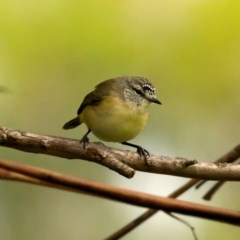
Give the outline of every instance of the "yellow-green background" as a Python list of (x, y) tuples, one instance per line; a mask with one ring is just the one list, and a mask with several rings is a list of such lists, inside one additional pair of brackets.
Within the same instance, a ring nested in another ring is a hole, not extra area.
[[(240, 1), (226, 0), (211, 1), (205, 0), (166, 1), (148, 0), (99, 1), (27, 0), (0, 0), (0, 86), (2, 91), (0, 95), (0, 104), (1, 114), (0, 125), (41, 134), (57, 135), (67, 137), (80, 138), (87, 129), (83, 126), (73, 131), (65, 131), (61, 129), (63, 123), (73, 117), (84, 95), (102, 80), (122, 75), (139, 75), (149, 77), (156, 86), (159, 99), (163, 102), (162, 106), (152, 105), (148, 124), (145, 129), (133, 142), (143, 146), (155, 154), (173, 156), (180, 156), (203, 161), (213, 161), (239, 143), (240, 100)], [(0, 231), (2, 240), (102, 239), (142, 213), (144, 209), (87, 196), (20, 183), (0, 181)], [(24, 153), (9, 149), (0, 148), (0, 158), (43, 167), (91, 180), (165, 196), (188, 180), (181, 178), (139, 173), (131, 181), (107, 169), (92, 163)], [(193, 239), (191, 233), (185, 226), (161, 213), (156, 215), (123, 239)], [(205, 202), (200, 198), (211, 187), (210, 183), (198, 191), (192, 190), (185, 194), (182, 199), (228, 208), (239, 209), (240, 192), (238, 183), (226, 183), (211, 202)], [(195, 218), (185, 217), (195, 228), (200, 239), (220, 239), (238, 240), (240, 235), (240, 228)], [(114, 147), (123, 147), (118, 144), (109, 144)], [(97, 140), (91, 135), (91, 140)]]

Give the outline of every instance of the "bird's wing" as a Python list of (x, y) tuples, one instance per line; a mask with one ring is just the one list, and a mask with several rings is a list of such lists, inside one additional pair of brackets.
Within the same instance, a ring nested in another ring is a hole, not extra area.
[(86, 96), (80, 106), (77, 112), (78, 115), (81, 114), (85, 107), (89, 106), (90, 105), (96, 105), (100, 103), (104, 98), (104, 94), (101, 94), (101, 95), (96, 92), (97, 91), (93, 91), (91, 92), (87, 95)]
[[(95, 88), (95, 90), (94, 90), (87, 95), (86, 96), (80, 106), (77, 112), (79, 116), (79, 114), (81, 114), (85, 107), (86, 107), (89, 105), (98, 105), (106, 96), (115, 94), (114, 93), (114, 92), (118, 92), (119, 90), (118, 88), (113, 91), (111, 90), (117, 85), (112, 83), (118, 79), (116, 79), (109, 79), (98, 84)], [(118, 84), (117, 87), (119, 86)]]

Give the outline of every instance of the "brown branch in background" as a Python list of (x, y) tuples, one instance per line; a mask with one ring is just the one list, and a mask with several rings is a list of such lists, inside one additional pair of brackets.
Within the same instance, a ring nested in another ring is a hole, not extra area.
[(154, 195), (115, 187), (99, 183), (92, 182), (74, 177), (39, 168), (2, 160), (0, 160), (0, 178), (11, 180), (20, 180), (26, 182), (69, 190), (76, 192), (84, 193), (108, 199), (126, 203), (137, 206), (154, 208), (155, 209), (161, 209), (165, 211), (178, 213), (217, 221), (240, 226), (240, 213), (237, 211), (208, 206), (201, 204), (192, 203), (190, 202), (177, 200), (161, 197)]
[(107, 167), (119, 173), (120, 174), (129, 178), (133, 177), (135, 170), (153, 173), (157, 173), (178, 176), (212, 180), (217, 180), (240, 181), (240, 166), (230, 165), (232, 164), (221, 166), (211, 163), (199, 163), (194, 160), (190, 160), (182, 158), (172, 158), (168, 157), (151, 155), (148, 161), (148, 165), (143, 159), (142, 160), (136, 152), (126, 151), (111, 148), (99, 143), (88, 143), (84, 149), (78, 140), (49, 136), (44, 136), (11, 129), (2, 127), (0, 130), (0, 146), (8, 147), (28, 152), (46, 154), (71, 159), (81, 159), (91, 161)]
[(226, 181), (218, 181), (218, 182), (214, 184), (214, 185), (203, 197), (203, 199), (209, 201), (211, 200), (213, 196), (225, 182)]
[[(105, 239), (106, 240), (115, 240), (120, 238), (124, 236), (134, 229), (147, 220), (159, 211), (160, 210), (154, 209), (149, 209), (132, 221), (114, 233)], [(240, 157), (240, 145), (237, 145), (237, 146), (227, 153), (214, 162), (217, 164), (222, 163), (232, 163), (239, 159)], [(171, 198), (177, 198), (199, 182), (204, 182), (202, 181), (197, 179), (194, 179), (190, 180), (172, 193), (167, 197)], [(211, 198), (213, 194), (223, 183), (223, 181), (221, 181), (217, 184), (216, 184), (215, 188), (209, 191), (204, 197), (207, 198)]]
[[(119, 239), (127, 234), (131, 231), (133, 230), (141, 224), (143, 223), (159, 211), (158, 209), (151, 209), (152, 208), (149, 209), (126, 225), (109, 236), (110, 237), (105, 238), (105, 240), (115, 240)], [(200, 180), (197, 179), (191, 179), (193, 180), (189, 180), (186, 184), (183, 185), (167, 197), (172, 198), (176, 198), (185, 192), (193, 186)]]

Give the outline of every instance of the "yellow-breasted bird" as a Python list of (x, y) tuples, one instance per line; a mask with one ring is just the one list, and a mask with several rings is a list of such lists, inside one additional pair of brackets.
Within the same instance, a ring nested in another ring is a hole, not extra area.
[(127, 142), (137, 136), (146, 124), (148, 117), (148, 110), (151, 103), (162, 104), (157, 98), (155, 94), (155, 88), (146, 77), (133, 76), (121, 76), (123, 77), (118, 77), (104, 81), (98, 84), (93, 91), (86, 95), (77, 112), (78, 116), (64, 124), (63, 129), (71, 129), (76, 127), (83, 123), (87, 124), (88, 130), (87, 132), (80, 141), (84, 145), (89, 142), (88, 135), (91, 132), (98, 138), (104, 141), (113, 142), (118, 142), (136, 148), (140, 156), (144, 157), (145, 161), (150, 152), (138, 145)]

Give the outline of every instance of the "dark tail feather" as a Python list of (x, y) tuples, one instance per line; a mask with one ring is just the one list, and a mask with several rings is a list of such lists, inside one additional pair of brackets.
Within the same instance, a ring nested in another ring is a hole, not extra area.
[(70, 129), (75, 128), (81, 124), (80, 119), (78, 116), (77, 117), (71, 120), (64, 124), (63, 129)]

